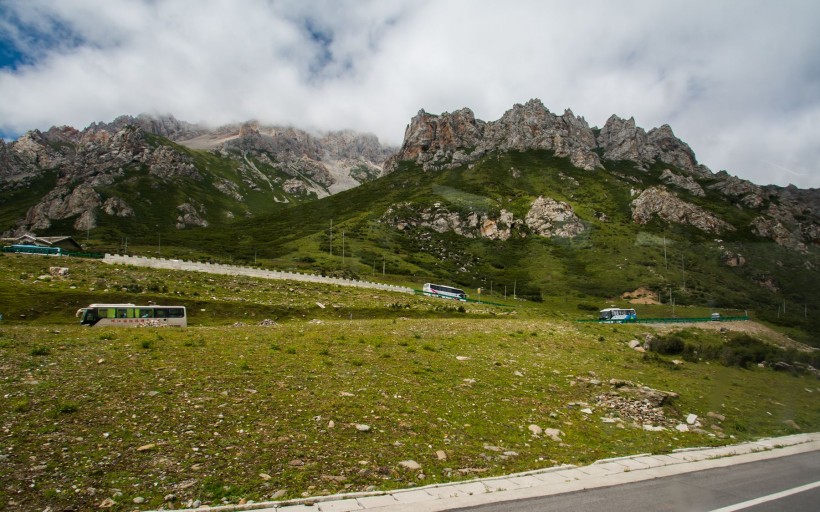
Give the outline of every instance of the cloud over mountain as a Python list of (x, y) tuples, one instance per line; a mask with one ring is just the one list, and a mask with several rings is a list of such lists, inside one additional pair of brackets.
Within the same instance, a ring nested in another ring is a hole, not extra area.
[(0, 133), (16, 135), (26, 130), (64, 124), (82, 126), (122, 114), (171, 113), (181, 119), (217, 124), (251, 119), (323, 130), (348, 128), (376, 133), (385, 143), (399, 144), (408, 119), (421, 107), (430, 112), (454, 111), (469, 106), (479, 118), (496, 119), (512, 104), (538, 96), (553, 112), (569, 108), (593, 125), (602, 126), (613, 112), (649, 128), (667, 123), (696, 150), (699, 160), (715, 170), (724, 169), (755, 182), (820, 188), (820, 146), (816, 143), (820, 114), (820, 35), (812, 25), (820, 13), (816, 2), (707, 1), (549, 2), (476, 3), (467, 1), (271, 2), (261, 0), (145, 2), (67, 0), (59, 2), (11, 0), (0, 7), (0, 59)]

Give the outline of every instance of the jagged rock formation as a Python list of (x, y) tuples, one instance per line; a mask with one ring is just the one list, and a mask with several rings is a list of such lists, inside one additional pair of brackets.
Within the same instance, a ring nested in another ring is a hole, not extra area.
[(176, 208), (179, 214), (176, 225), (177, 229), (184, 229), (190, 226), (206, 227), (210, 224), (202, 217), (206, 212), (204, 205), (196, 205), (189, 203), (183, 203)]
[(667, 125), (652, 129), (647, 133), (643, 128), (637, 127), (633, 117), (626, 121), (613, 114), (606, 122), (597, 139), (598, 146), (604, 150), (604, 158), (610, 160), (626, 160), (634, 162), (642, 167), (660, 161), (692, 174), (707, 176), (712, 173), (707, 168), (697, 163), (694, 153), (688, 145), (676, 137), (671, 128)]
[(585, 228), (581, 220), (577, 217), (569, 204), (540, 196), (533, 203), (525, 218), (525, 224), (533, 233), (541, 236), (550, 237), (573, 238), (583, 233)]
[(676, 137), (667, 124), (646, 132), (635, 124), (634, 119), (624, 120), (614, 115), (609, 118), (597, 137), (583, 117), (576, 116), (568, 109), (560, 116), (551, 113), (539, 99), (533, 99), (523, 105), (517, 104), (496, 121), (487, 122), (475, 119), (473, 112), (466, 108), (437, 116), (421, 110), (411, 121), (406, 130), (402, 148), (385, 165), (386, 172), (393, 170), (400, 161), (412, 160), (428, 171), (455, 167), (463, 163), (476, 160), (491, 151), (542, 149), (554, 151), (557, 156), (569, 158), (573, 165), (587, 171), (603, 167), (597, 152), (601, 149), (605, 160), (628, 160), (643, 166), (659, 161), (672, 165), (691, 174), (706, 176), (712, 173), (697, 162), (694, 153), (688, 145)]
[(258, 175), (259, 171), (251, 159), (257, 159), (292, 178), (289, 187), (302, 196), (311, 192), (321, 197), (351, 188), (376, 178), (382, 173), (383, 163), (394, 150), (382, 146), (373, 134), (361, 134), (348, 130), (326, 133), (319, 136), (291, 127), (261, 126), (256, 121), (237, 125), (229, 125), (205, 133), (189, 131), (176, 139), (180, 144), (193, 149), (206, 149), (228, 158), (242, 154), (243, 160), (240, 172), (245, 176)]
[(595, 146), (594, 134), (584, 119), (576, 116), (568, 109), (561, 117), (550, 113), (539, 100), (533, 99), (523, 105), (517, 104), (497, 121), (487, 123), (475, 118), (473, 112), (466, 108), (439, 116), (431, 115), (422, 110), (412, 119), (406, 130), (402, 148), (385, 165), (385, 172), (393, 171), (400, 161), (411, 160), (419, 164), (426, 170), (436, 170), (456, 167), (463, 163), (476, 160), (491, 151), (545, 149), (554, 151), (556, 155), (568, 157), (575, 167), (592, 170), (600, 166), (600, 160), (593, 150)]
[(684, 176), (675, 174), (670, 169), (665, 169), (659, 178), (668, 185), (672, 185), (687, 191), (695, 196), (701, 197), (705, 197), (705, 193), (702, 187), (690, 176)]
[(642, 192), (631, 204), (633, 220), (639, 224), (647, 224), (655, 215), (667, 222), (691, 225), (703, 231), (711, 233), (721, 233), (727, 231), (736, 231), (733, 226), (693, 204), (685, 202), (677, 197), (666, 189), (661, 187), (650, 187)]
[[(181, 121), (171, 117), (157, 117), (144, 114), (136, 117), (122, 116), (109, 123), (95, 123), (81, 131), (71, 127), (54, 127), (45, 132), (33, 130), (11, 143), (0, 142), (0, 193), (23, 189), (50, 173), (57, 175), (54, 187), (26, 212), (9, 234), (48, 229), (54, 221), (73, 219), (73, 229), (84, 230), (96, 227), (101, 215), (124, 218), (138, 216), (137, 204), (141, 202), (145, 208), (153, 208), (149, 198), (119, 197), (111, 190), (147, 175), (157, 191), (170, 184), (186, 189), (194, 183), (241, 204), (221, 212), (223, 218), (254, 214), (243, 204), (248, 193), (256, 192), (269, 195), (271, 204), (324, 196), (354, 187), (381, 175), (383, 163), (392, 150), (381, 145), (375, 136), (348, 131), (332, 132), (315, 136), (295, 128), (263, 127), (254, 122), (211, 129)], [(168, 222), (180, 227), (208, 225), (205, 215), (218, 215), (183, 206), (197, 202), (189, 198), (180, 205), (181, 211), (167, 211)], [(235, 177), (214, 175), (209, 165), (170, 141), (195, 150), (207, 150), (235, 171)]]
[(731, 267), (742, 267), (746, 265), (746, 261), (745, 257), (740, 254), (733, 252), (729, 250), (725, 250), (721, 256), (721, 262), (725, 265)]
[(715, 175), (718, 179), (717, 183), (709, 186), (709, 189), (717, 191), (723, 195), (732, 198), (740, 198), (740, 203), (744, 206), (750, 208), (759, 208), (772, 198), (764, 189), (748, 181), (730, 175), (723, 170)]
[(492, 240), (507, 240), (516, 234), (523, 237), (531, 234), (546, 237), (573, 238), (585, 232), (585, 226), (567, 203), (542, 196), (536, 199), (523, 219), (516, 219), (512, 212), (502, 209), (496, 217), (473, 211), (461, 212), (453, 211), (438, 203), (430, 207), (421, 208), (410, 203), (397, 204), (389, 208), (382, 217), (383, 221), (401, 231), (420, 228), (427, 229), (440, 233), (451, 232), (470, 238), (486, 238)]

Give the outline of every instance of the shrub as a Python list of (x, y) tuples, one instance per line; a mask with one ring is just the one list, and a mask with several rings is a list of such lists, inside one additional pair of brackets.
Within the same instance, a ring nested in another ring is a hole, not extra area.
[(669, 355), (677, 355), (684, 352), (685, 344), (682, 338), (673, 334), (662, 337), (655, 338), (649, 345), (649, 349), (660, 354)]
[(49, 348), (47, 347), (41, 346), (37, 346), (31, 350), (31, 355), (34, 356), (46, 356), (50, 354), (51, 352)]
[(58, 414), (70, 414), (75, 412), (79, 409), (79, 405), (75, 402), (71, 401), (66, 401), (68, 402), (63, 402), (58, 405), (57, 410)]
[(727, 366), (737, 366), (745, 368), (762, 362), (777, 356), (778, 349), (775, 347), (750, 336), (747, 334), (741, 334), (730, 339), (720, 352), (720, 359), (721, 363)]
[(577, 305), (577, 309), (583, 311), (592, 311), (596, 312), (599, 311), (599, 307), (595, 305), (586, 303), (580, 303)]

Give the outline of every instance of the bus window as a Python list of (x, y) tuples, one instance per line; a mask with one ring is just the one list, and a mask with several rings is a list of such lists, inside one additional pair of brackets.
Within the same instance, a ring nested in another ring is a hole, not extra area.
[(167, 310), (163, 308), (155, 308), (154, 312), (156, 318), (166, 318), (167, 316)]
[(142, 308), (140, 309), (139, 310), (139, 318), (152, 318), (153, 316), (153, 309), (151, 308)]
[(185, 316), (184, 311), (182, 308), (168, 308), (168, 317), (171, 318), (181, 318)]

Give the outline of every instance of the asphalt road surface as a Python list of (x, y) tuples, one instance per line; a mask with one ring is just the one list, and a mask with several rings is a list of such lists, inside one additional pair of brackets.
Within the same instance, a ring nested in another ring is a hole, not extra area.
[(536, 498), (490, 504), (457, 510), (473, 512), (536, 512), (585, 511), (632, 512), (646, 510), (662, 512), (669, 511), (700, 511), (731, 512), (738, 510), (757, 512), (769, 511), (814, 512), (820, 510), (820, 452), (815, 451), (801, 454), (633, 483)]

